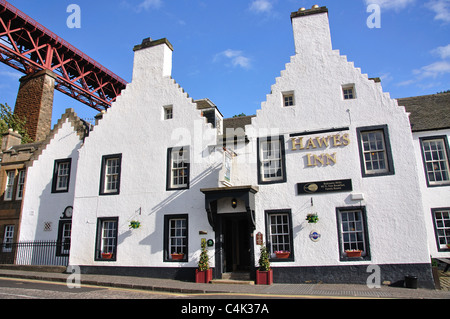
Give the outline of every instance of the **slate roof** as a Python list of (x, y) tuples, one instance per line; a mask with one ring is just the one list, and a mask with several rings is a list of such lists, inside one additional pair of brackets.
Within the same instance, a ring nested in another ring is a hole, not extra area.
[(446, 129), (450, 128), (450, 93), (442, 93), (437, 94), (397, 99), (399, 106), (404, 106), (407, 112), (411, 113), (410, 117), (411, 127), (413, 132), (427, 131), (432, 130)]
[(225, 133), (227, 128), (232, 128), (234, 129), (241, 128), (245, 130), (245, 125), (247, 125), (251, 124), (251, 119), (256, 116), (254, 115), (250, 115), (252, 116), (240, 116), (231, 118), (227, 118), (223, 119), (223, 125), (224, 131)]

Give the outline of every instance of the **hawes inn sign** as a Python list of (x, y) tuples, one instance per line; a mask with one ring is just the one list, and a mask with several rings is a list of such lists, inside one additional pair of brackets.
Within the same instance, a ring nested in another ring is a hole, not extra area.
[[(292, 151), (313, 150), (320, 149), (324, 149), (330, 147), (347, 147), (350, 143), (349, 133), (338, 133), (336, 134), (313, 137), (297, 136), (302, 134), (292, 134), (291, 137)], [(307, 167), (325, 166), (335, 164), (337, 163), (337, 153), (335, 152), (331, 154), (327, 153), (315, 155), (317, 154), (307, 153), (306, 155), (307, 163)], [(309, 134), (314, 134), (314, 132), (310, 132)]]

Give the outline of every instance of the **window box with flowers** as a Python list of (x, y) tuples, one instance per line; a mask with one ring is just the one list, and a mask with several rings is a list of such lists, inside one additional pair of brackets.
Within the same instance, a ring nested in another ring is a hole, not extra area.
[(276, 258), (281, 259), (285, 259), (289, 258), (290, 254), (290, 251), (275, 251)]
[(346, 250), (345, 252), (349, 258), (354, 258), (361, 257), (361, 255), (362, 251), (357, 249), (352, 249), (354, 250)]
[(184, 253), (173, 253), (171, 254), (172, 260), (182, 260), (184, 257)]

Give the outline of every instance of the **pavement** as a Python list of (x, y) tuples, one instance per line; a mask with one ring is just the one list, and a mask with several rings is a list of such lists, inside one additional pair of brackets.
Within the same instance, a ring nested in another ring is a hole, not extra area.
[[(166, 279), (120, 276), (85, 274), (80, 275), (79, 279), (82, 285), (87, 285), (156, 291), (186, 294), (188, 298), (190, 294), (209, 294), (209, 298), (215, 294), (228, 294), (251, 297), (256, 296), (271, 298), (285, 297), (290, 298), (360, 298), (375, 299), (379, 298), (408, 299), (450, 299), (448, 281), (450, 273), (444, 274), (445, 280), (441, 282), (440, 289), (415, 289), (382, 285), (378, 288), (370, 288), (365, 285), (345, 284), (325, 284), (321, 283), (311, 284), (275, 284), (266, 286), (260, 285), (248, 285), (232, 283), (204, 284)], [(0, 278), (17, 278), (56, 282), (62, 282), (75, 283), (73, 275), (64, 272), (57, 268), (52, 269), (38, 268), (19, 268), (7, 269), (0, 267)]]

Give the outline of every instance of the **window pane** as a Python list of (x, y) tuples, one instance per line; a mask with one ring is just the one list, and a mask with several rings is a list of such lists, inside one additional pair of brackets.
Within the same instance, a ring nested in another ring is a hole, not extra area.
[(362, 254), (365, 254), (365, 236), (362, 211), (357, 210), (351, 211), (339, 212), (340, 216), (341, 228), (341, 238), (343, 250), (358, 249), (362, 251)]
[(437, 139), (433, 140), (422, 140), (422, 150), (425, 162), (425, 166), (426, 174), (428, 178), (428, 182), (433, 185), (448, 184), (450, 183), (449, 172), (449, 168), (447, 154), (445, 150), (444, 139)]
[(269, 224), (270, 233), (269, 235), (271, 247), (270, 248), (272, 253), (279, 251), (291, 251), (290, 242), (291, 233), (290, 235), (289, 215), (286, 212), (281, 214), (271, 214), (270, 217), (270, 226)]
[(384, 134), (382, 130), (377, 130), (379, 131), (361, 132), (362, 145), (363, 149), (363, 154), (365, 165), (365, 170), (367, 174), (381, 173), (389, 171), (388, 170), (386, 159), (387, 158), (384, 139)]
[(187, 255), (187, 222), (185, 218), (179, 218), (175, 219), (169, 219), (169, 254), (176, 253), (181, 253)]

